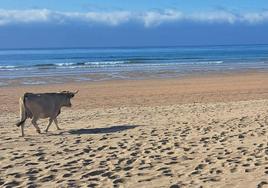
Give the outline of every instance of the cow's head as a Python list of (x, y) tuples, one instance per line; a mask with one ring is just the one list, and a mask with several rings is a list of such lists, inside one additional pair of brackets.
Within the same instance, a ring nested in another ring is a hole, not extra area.
[(62, 102), (63, 102), (62, 106), (71, 107), (72, 106), (71, 102), (71, 98), (73, 98), (78, 92), (78, 90), (74, 92), (66, 91), (62, 91), (61, 93), (64, 97)]

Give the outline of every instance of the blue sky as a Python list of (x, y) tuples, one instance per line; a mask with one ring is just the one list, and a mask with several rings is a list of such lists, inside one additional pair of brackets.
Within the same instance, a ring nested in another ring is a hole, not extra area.
[(58, 0), (0, 0), (0, 7), (3, 9), (43, 9), (43, 8), (60, 11), (81, 11), (83, 12), (95, 10), (101, 11), (106, 10), (129, 10), (136, 11), (158, 9), (178, 9), (184, 11), (190, 11), (211, 10), (219, 8), (223, 8), (242, 11), (255, 11), (264, 10), (268, 8), (268, 2), (265, 0), (201, 0), (136, 0), (134, 1), (118, 0)]
[(0, 0), (0, 48), (35, 48), (58, 47), (100, 47), (123, 46), (168, 46), (191, 45), (210, 45), (233, 44), (260, 44), (268, 43), (268, 2), (265, 0), (234, 0), (230, 1), (216, 0), (157, 0), (138, 0), (134, 1), (118, 0), (45, 0)]

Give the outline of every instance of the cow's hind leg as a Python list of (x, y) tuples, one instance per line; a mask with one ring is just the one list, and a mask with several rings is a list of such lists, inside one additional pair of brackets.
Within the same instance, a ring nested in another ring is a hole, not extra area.
[(51, 118), (49, 118), (49, 122), (47, 127), (45, 131), (48, 132), (48, 130), (53, 121), (53, 119)]
[(41, 133), (40, 129), (37, 124), (37, 120), (39, 120), (37, 118), (33, 117), (32, 121), (31, 121), (34, 126), (36, 129), (37, 133), (41, 134), (39, 133)]
[(55, 117), (54, 122), (57, 128), (57, 130), (61, 130), (58, 125), (58, 122), (56, 118)]
[(25, 123), (22, 123), (21, 125), (21, 129), (22, 137), (24, 137), (24, 127)]

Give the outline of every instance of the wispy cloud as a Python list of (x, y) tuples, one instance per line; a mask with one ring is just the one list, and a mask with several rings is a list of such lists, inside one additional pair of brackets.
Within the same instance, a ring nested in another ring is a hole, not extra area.
[(142, 13), (137, 13), (134, 19), (138, 19), (140, 21), (147, 27), (160, 25), (160, 24), (168, 22), (172, 22), (181, 20), (185, 19), (184, 16), (185, 15), (181, 12), (172, 10), (167, 10), (163, 11), (150, 11)]
[(125, 11), (113, 12), (104, 13), (100, 12), (89, 12), (85, 13), (73, 12), (63, 12), (53, 11), (45, 9), (35, 9), (31, 10), (0, 10), (0, 25), (3, 25), (17, 23), (35, 23), (33, 22), (41, 23), (45, 22), (58, 23), (63, 23), (76, 21), (94, 23), (101, 23), (111, 25), (117, 25), (124, 22), (128, 21), (131, 16), (129, 12)]
[(51, 17), (56, 15), (55, 11), (53, 14), (51, 11), (44, 9), (42, 10), (22, 10), (24, 11), (18, 10), (0, 10), (0, 25), (3, 25), (13, 23), (21, 23), (38, 22), (45, 22), (52, 18)]
[(232, 24), (242, 22), (240, 23), (256, 24), (266, 22), (268, 22), (268, 11), (257, 12), (239, 13), (229, 11), (221, 10), (214, 11), (210, 12), (204, 12), (186, 13), (175, 10), (152, 11), (138, 12), (123, 11), (101, 12), (88, 12), (84, 13), (78, 12), (62, 12), (45, 9), (21, 10), (6, 10), (2, 9), (0, 12), (0, 26), (9, 24), (24, 23), (54, 23), (59, 24), (73, 22), (82, 22), (90, 24), (103, 24), (111, 26), (114, 26), (129, 22), (137, 22), (142, 24), (146, 27), (151, 27), (160, 25), (164, 23), (188, 21), (191, 22), (219, 23), (225, 23)]

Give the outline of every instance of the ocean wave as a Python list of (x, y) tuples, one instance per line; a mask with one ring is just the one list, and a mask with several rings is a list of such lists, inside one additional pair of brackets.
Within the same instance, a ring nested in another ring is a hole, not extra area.
[(225, 62), (223, 61), (219, 61), (221, 60), (217, 61), (203, 61), (197, 62), (193, 62), (193, 64), (221, 64)]
[(188, 66), (195, 65), (201, 65), (220, 64), (224, 63), (224, 61), (218, 60), (198, 61), (172, 60), (145, 60), (141, 61), (125, 60), (122, 60), (118, 61), (95, 61), (77, 62), (55, 63), (48, 63), (40, 64), (17, 66), (10, 65), (6, 65), (0, 66), (0, 70), (22, 70), (39, 69), (43, 69), (68, 68), (72, 69), (77, 68), (102, 68), (109, 67), (136, 66), (161, 66), (180, 65), (185, 66), (190, 65)]
[(3, 65), (1, 66), (0, 64), (0, 69), (9, 69), (16, 68), (16, 66), (7, 65)]
[(128, 61), (93, 61), (89, 62), (85, 62), (69, 63), (59, 63), (53, 64), (56, 66), (76, 66), (91, 65), (109, 65), (124, 64), (128, 63)]
[(98, 61), (100, 62), (97, 61), (95, 62), (86, 62), (85, 65), (110, 65), (123, 64), (127, 64), (131, 62), (129, 61)]
[(56, 66), (56, 64), (50, 63), (47, 63), (43, 64), (36, 64), (31, 66), (38, 67), (45, 67)]
[(225, 62), (223, 61), (218, 60), (216, 61), (190, 61), (172, 60), (148, 60), (138, 61), (128, 60), (126, 61), (96, 61), (88, 62), (70, 63), (58, 63), (53, 65), (56, 66), (64, 67), (73, 66), (79, 66), (98, 65), (103, 66), (108, 65), (106, 66), (113, 65), (131, 65), (138, 64), (136, 65), (145, 64), (151, 65), (156, 64), (163, 64), (161, 65), (170, 64), (221, 64)]

